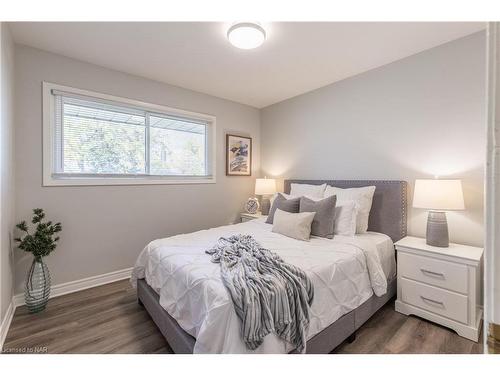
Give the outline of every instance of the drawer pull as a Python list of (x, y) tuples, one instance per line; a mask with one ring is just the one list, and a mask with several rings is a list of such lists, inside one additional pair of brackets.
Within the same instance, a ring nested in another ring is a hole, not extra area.
[(444, 308), (444, 303), (440, 301), (435, 300), (422, 296), (420, 296), (423, 301), (425, 302), (429, 302), (434, 304), (439, 305)]
[(442, 273), (432, 271), (422, 268), (420, 269), (422, 273), (436, 277), (443, 278), (444, 280), (444, 274)]

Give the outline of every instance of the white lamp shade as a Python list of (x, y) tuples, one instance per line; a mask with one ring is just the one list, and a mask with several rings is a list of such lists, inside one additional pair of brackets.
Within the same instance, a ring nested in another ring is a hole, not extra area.
[(256, 178), (255, 190), (255, 194), (258, 195), (271, 195), (275, 193), (276, 191), (276, 184), (275, 179), (269, 179), (265, 178), (265, 179), (258, 178), (257, 180)]
[(419, 179), (415, 181), (415, 185), (413, 201), (413, 207), (418, 208), (424, 208), (434, 210), (461, 210), (465, 209), (462, 186), (461, 180), (451, 179), (446, 180), (432, 179)]

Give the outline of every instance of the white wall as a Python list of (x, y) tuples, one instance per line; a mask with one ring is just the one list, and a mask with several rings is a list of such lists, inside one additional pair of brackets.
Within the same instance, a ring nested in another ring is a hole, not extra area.
[[(500, 268), (500, 146), (500, 128), (500, 23), (493, 22), (488, 24), (488, 140), (488, 151), (486, 199), (486, 216), (487, 224), (485, 258), (485, 325), (487, 328), (490, 322), (500, 325), (500, 276), (499, 272)], [(484, 335), (485, 343), (488, 339), (488, 335)]]
[[(254, 177), (226, 177), (224, 160), (225, 132), (236, 133), (253, 136), (253, 175), (259, 174), (260, 160), (260, 124), (259, 111), (251, 107), (115, 71), (24, 46), (16, 46), (16, 94), (15, 98), (16, 124), (16, 220), (30, 218), (32, 208), (39, 207), (44, 208), (49, 218), (62, 221), (63, 229), (59, 246), (47, 259), (52, 275), (53, 285), (131, 267), (142, 248), (153, 239), (229, 223), (235, 221), (247, 198), (252, 195)], [(77, 187), (42, 187), (42, 91), (41, 87), (42, 81), (46, 81), (212, 115), (217, 116), (217, 184)], [(17, 252), (15, 292), (20, 293), (30, 257)]]
[[(466, 211), (448, 213), (450, 236), (452, 241), (475, 245), (483, 245), (483, 183), (486, 140), (485, 120), (485, 34), (481, 32), (452, 42), (265, 108), (261, 111), (261, 153), (263, 174), (283, 178), (338, 179), (403, 179), (412, 184), (416, 178), (446, 177), (463, 179)], [(425, 236), (426, 214), (425, 210), (409, 209), (409, 234)]]
[(14, 89), (14, 47), (12, 38), (9, 29), (5, 23), (0, 23), (1, 55), (1, 111), (0, 122), (1, 126), (0, 131), (0, 323), (2, 322), (12, 298), (13, 274), (13, 260), (11, 256), (11, 250), (10, 241), (12, 230), (14, 223), (14, 182), (13, 147), (14, 109), (13, 105)]

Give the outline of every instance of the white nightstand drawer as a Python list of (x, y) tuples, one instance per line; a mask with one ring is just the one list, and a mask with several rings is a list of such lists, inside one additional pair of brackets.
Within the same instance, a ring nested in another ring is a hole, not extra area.
[(398, 272), (400, 276), (419, 281), (461, 293), (468, 294), (468, 274), (467, 265), (459, 264), (416, 255), (398, 252)]
[(403, 278), (400, 279), (401, 287), (401, 297), (402, 301), (409, 304), (449, 318), (468, 325), (468, 297), (452, 292)]
[(447, 248), (428, 246), (425, 238), (407, 236), (394, 244), (397, 251), (398, 269), (397, 300), (395, 304), (396, 311), (409, 315), (419, 316), (455, 330), (460, 335), (477, 342), (481, 331), (482, 309), (478, 308), (481, 302), (481, 274), (483, 249), (476, 247), (452, 243)]

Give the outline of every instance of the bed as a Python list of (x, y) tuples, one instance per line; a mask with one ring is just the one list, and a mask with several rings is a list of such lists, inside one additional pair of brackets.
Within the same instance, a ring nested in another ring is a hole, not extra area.
[(145, 307), (175, 353), (293, 353), (293, 348), (273, 334), (268, 335), (260, 347), (253, 351), (247, 350), (240, 336), (240, 323), (234, 311), (231, 300), (220, 279), (220, 265), (211, 263), (210, 256), (204, 253), (219, 237), (234, 234), (250, 234), (264, 246), (276, 252), (286, 261), (303, 269), (313, 281), (315, 296), (311, 309), (311, 318), (308, 332), (306, 353), (329, 353), (347, 338), (352, 338), (358, 328), (395, 295), (396, 287), (396, 269), (393, 243), (406, 236), (406, 203), (407, 186), (405, 181), (285, 180), (285, 193), (289, 193), (291, 183), (321, 184), (326, 183), (340, 188), (370, 186), (376, 187), (369, 219), (369, 232), (352, 237), (335, 236), (333, 240), (313, 236), (309, 242), (299, 241), (271, 232), (271, 224), (266, 224), (263, 219), (175, 236), (151, 242), (140, 254), (133, 271), (132, 282), (136, 285), (139, 303)]

